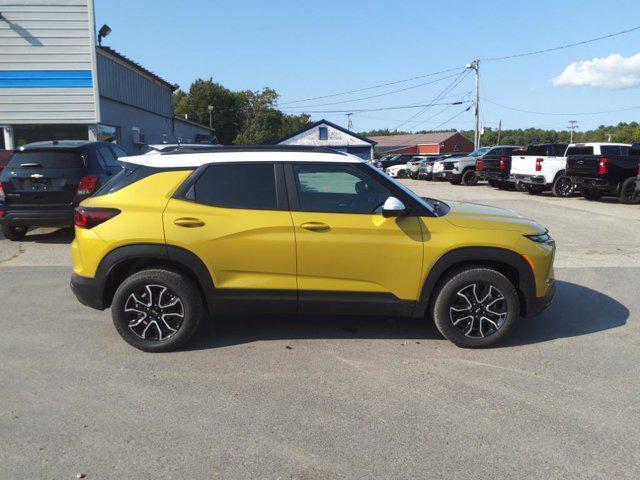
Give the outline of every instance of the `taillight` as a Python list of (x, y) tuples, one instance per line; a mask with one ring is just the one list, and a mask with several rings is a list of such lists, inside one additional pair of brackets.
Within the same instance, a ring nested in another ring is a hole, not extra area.
[(86, 175), (81, 178), (77, 188), (77, 195), (90, 195), (95, 191), (97, 183), (98, 177), (95, 175)]
[(5, 197), (3, 189), (2, 183), (0, 183), (0, 201), (4, 201)]
[(88, 229), (92, 228), (114, 217), (120, 213), (119, 209), (103, 208), (77, 207), (74, 212), (74, 223), (76, 227)]
[(483, 160), (481, 159), (477, 159), (476, 162), (476, 171), (482, 171), (483, 169)]
[(542, 164), (544, 160), (543, 158), (537, 158), (536, 160), (535, 171), (539, 171), (538, 172), (542, 170)]
[(603, 175), (607, 173), (607, 168), (608, 158), (602, 156), (599, 160), (598, 170), (598, 174)]
[(506, 164), (505, 163), (507, 159), (506, 157), (500, 157), (499, 166), (500, 169), (503, 170), (506, 168)]

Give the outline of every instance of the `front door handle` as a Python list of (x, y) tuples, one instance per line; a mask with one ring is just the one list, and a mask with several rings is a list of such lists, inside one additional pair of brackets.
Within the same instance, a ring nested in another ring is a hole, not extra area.
[(195, 228), (204, 226), (205, 224), (203, 221), (197, 218), (186, 217), (182, 217), (174, 220), (175, 225), (187, 228)]
[(331, 226), (324, 223), (318, 222), (306, 222), (308, 223), (303, 223), (301, 226), (303, 229), (315, 232), (324, 232), (329, 231), (331, 230)]

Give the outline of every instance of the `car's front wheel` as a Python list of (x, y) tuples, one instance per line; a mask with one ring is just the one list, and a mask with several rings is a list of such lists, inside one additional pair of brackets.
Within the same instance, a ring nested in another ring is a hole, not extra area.
[(151, 352), (163, 352), (175, 350), (187, 342), (194, 335), (203, 314), (203, 303), (198, 288), (187, 276), (170, 270), (158, 269), (147, 269), (136, 273), (127, 278), (116, 290), (111, 307), (113, 320), (117, 331), (126, 342), (141, 350)]
[(436, 326), (443, 336), (458, 346), (468, 348), (478, 348), (494, 346), (506, 338), (519, 318), (520, 306), (518, 294), (512, 282), (497, 270), (481, 267), (470, 267), (455, 272), (447, 277), (436, 294), (432, 310), (433, 318)]
[(10, 226), (2, 225), (2, 232), (5, 238), (12, 241), (19, 241), (25, 238), (28, 231), (28, 227), (24, 226)]

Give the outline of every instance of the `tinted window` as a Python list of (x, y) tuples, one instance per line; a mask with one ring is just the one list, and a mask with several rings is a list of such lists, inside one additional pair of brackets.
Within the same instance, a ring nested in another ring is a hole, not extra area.
[(541, 145), (536, 145), (532, 146), (529, 146), (526, 151), (527, 156), (528, 155), (537, 156), (544, 156), (548, 155), (549, 150), (549, 146)]
[(593, 147), (591, 146), (576, 146), (572, 147), (569, 147), (566, 152), (566, 156), (573, 155), (593, 155)]
[(625, 156), (629, 156), (630, 155), (631, 147), (627, 146), (622, 146), (620, 147), (621, 151), (621, 155)]
[(125, 157), (129, 156), (127, 155), (129, 154), (119, 147), (114, 145), (112, 147), (117, 157), (118, 158)]
[(600, 147), (601, 154), (604, 155), (620, 155), (621, 151), (620, 146), (619, 146), (604, 145)]
[(373, 213), (380, 209), (385, 200), (390, 196), (388, 191), (367, 175), (350, 165), (294, 165), (294, 171), (298, 192), (300, 207), (301, 211), (340, 213)]
[(222, 164), (210, 165), (203, 174), (199, 177), (194, 186), (195, 201), (207, 205), (228, 208), (271, 210), (277, 209), (276, 190), (275, 182), (274, 165), (267, 163), (256, 163), (254, 164)]
[(116, 158), (114, 153), (111, 149), (107, 147), (102, 146), (97, 148), (98, 154), (103, 161), (106, 166), (112, 167), (120, 165)]
[(7, 166), (9, 167), (40, 168), (81, 168), (85, 166), (80, 152), (45, 150), (41, 151), (18, 151), (12, 156)]

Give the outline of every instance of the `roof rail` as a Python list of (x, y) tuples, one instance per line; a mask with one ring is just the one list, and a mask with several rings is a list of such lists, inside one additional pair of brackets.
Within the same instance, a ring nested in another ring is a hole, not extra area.
[(213, 146), (210, 148), (192, 148), (186, 147), (182, 148), (178, 148), (169, 152), (161, 152), (160, 155), (173, 155), (197, 153), (249, 152), (299, 152), (322, 153), (327, 153), (345, 155), (346, 153), (326, 147), (303, 146), (297, 145), (244, 145), (222, 146)]

